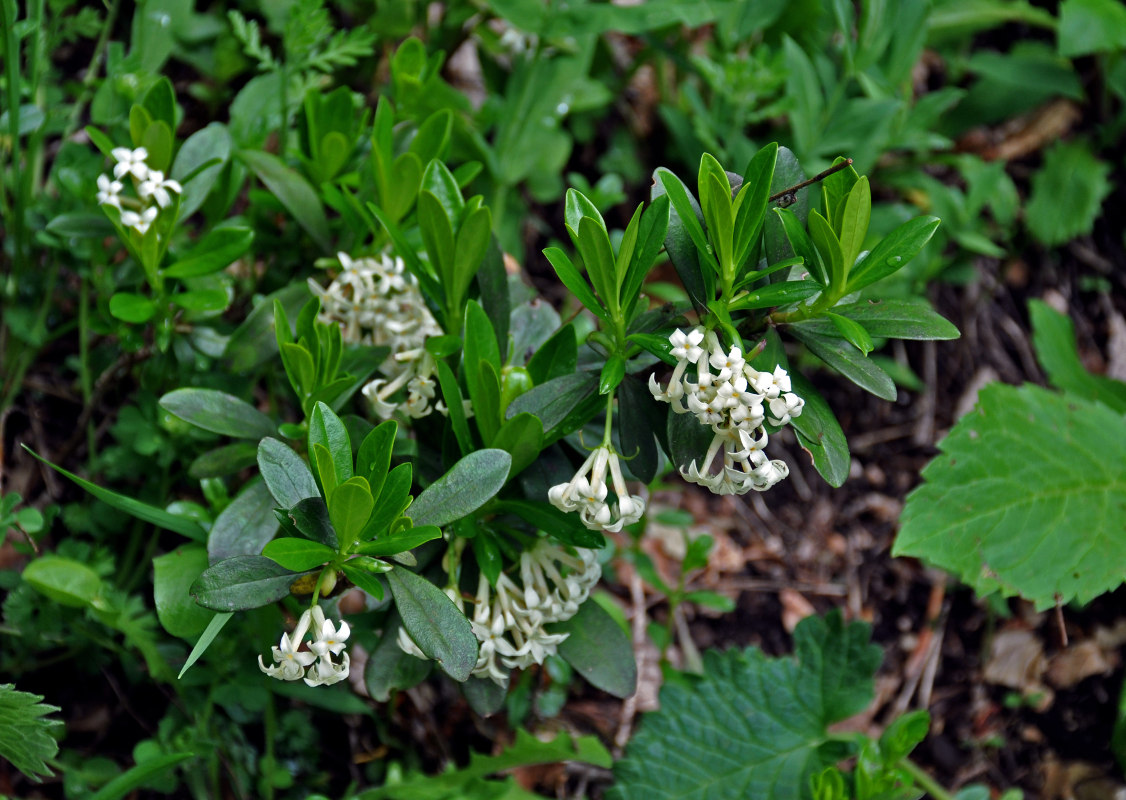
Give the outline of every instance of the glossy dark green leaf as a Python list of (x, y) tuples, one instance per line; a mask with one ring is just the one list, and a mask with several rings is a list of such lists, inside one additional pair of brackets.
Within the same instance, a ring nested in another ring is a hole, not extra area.
[[(352, 477), (352, 452), (350, 438), (342, 421), (324, 402), (317, 402), (309, 422), (309, 432), (308, 439), (310, 452), (315, 444), (324, 447), (330, 455), (335, 477), (331, 482), (335, 486), (345, 483)], [(322, 485), (324, 485), (324, 476), (322, 475)]]
[(202, 609), (192, 601), (189, 591), (191, 586), (209, 565), (207, 550), (200, 545), (186, 545), (153, 559), (153, 599), (158, 619), (166, 631), (173, 636), (194, 640), (206, 629), (213, 615)]
[(392, 612), (388, 621), (384, 626), (383, 633), (374, 649), (369, 655), (364, 673), (365, 685), (372, 698), (379, 702), (389, 701), (391, 691), (413, 688), (429, 675), (433, 662), (417, 658), (404, 652), (397, 643), (398, 634), (401, 624), (398, 614)]
[(637, 685), (637, 666), (629, 636), (597, 602), (586, 602), (580, 607), (579, 612), (568, 620), (551, 626), (552, 632), (570, 634), (558, 647), (558, 653), (593, 686), (623, 699), (633, 694)]
[(139, 294), (127, 292), (117, 292), (111, 296), (109, 303), (109, 310), (112, 316), (125, 322), (136, 324), (144, 323), (153, 317), (156, 312), (156, 307), (150, 299)]
[(872, 206), (870, 186), (867, 177), (863, 176), (854, 183), (843, 205), (842, 220), (839, 232), (839, 238), (845, 266), (851, 267), (863, 248), (864, 241), (867, 235)]
[(842, 337), (856, 348), (866, 357), (873, 348), (872, 338), (861, 324), (847, 317), (828, 311), (825, 316), (831, 323)]
[(807, 379), (799, 373), (791, 371), (790, 375), (793, 391), (805, 401), (802, 414), (791, 420), (791, 424), (803, 449), (809, 453), (818, 472), (833, 487), (840, 487), (848, 477), (850, 464), (850, 455), (846, 439), (840, 425), (828, 404)]
[(782, 231), (788, 242), (795, 256), (801, 258), (811, 277), (822, 285), (828, 285), (829, 277), (828, 270), (817, 250), (814, 246), (804, 226), (789, 208), (775, 208), (774, 212), (781, 222)]
[(526, 413), (520, 413), (506, 420), (493, 438), (492, 446), (508, 452), (513, 460), (507, 477), (511, 479), (532, 463), (541, 452), (543, 440), (543, 427), (541, 421), (533, 415)]
[(257, 452), (257, 442), (244, 441), (236, 442), (207, 451), (196, 458), (188, 468), (189, 475), (196, 480), (228, 476), (256, 464)]
[(266, 438), (260, 442), (258, 452), (258, 462), (261, 473), (278, 506), (289, 509), (305, 498), (322, 495), (306, 462), (289, 446), (274, 438)]
[(851, 265), (845, 263), (841, 245), (831, 225), (817, 210), (809, 212), (808, 227), (810, 237), (822, 262), (826, 268), (828, 276), (828, 284), (835, 297), (841, 296), (848, 276), (848, 269)]
[(606, 395), (615, 391), (625, 375), (625, 359), (618, 353), (614, 353), (604, 362), (599, 381), (599, 395)]
[(574, 188), (567, 190), (565, 197), (564, 221), (566, 225), (576, 232), (578, 230), (582, 217), (590, 217), (605, 231), (606, 229), (605, 221), (596, 206), (583, 194)]
[(605, 546), (605, 539), (602, 533), (588, 529), (581, 523), (576, 515), (563, 512), (548, 503), (522, 500), (505, 500), (497, 503), (496, 507), (499, 512), (515, 514), (538, 529), (567, 545), (592, 549), (599, 549)]
[(99, 500), (136, 518), (173, 532), (179, 533), (193, 540), (201, 540), (204, 534), (202, 528), (192, 520), (172, 514), (164, 510), (124, 496), (98, 486), (64, 469), (41, 457), (24, 444), (24, 449), (38, 460), (65, 476)]
[(355, 548), (356, 553), (378, 557), (390, 556), (409, 551), (427, 542), (440, 538), (442, 534), (441, 528), (435, 525), (424, 525), (401, 530), (393, 535), (366, 542)]
[(729, 311), (776, 307), (790, 305), (819, 294), (824, 287), (816, 281), (787, 281), (772, 284), (753, 290), (729, 303), (727, 307)]
[(535, 387), (517, 398), (510, 404), (505, 415), (510, 418), (519, 413), (528, 412), (540, 418), (546, 432), (552, 430), (563, 423), (575, 408), (592, 396), (597, 397), (598, 377), (592, 373), (580, 372), (555, 378)]
[(412, 465), (408, 462), (397, 466), (389, 472), (375, 504), (374, 511), (360, 536), (360, 540), (369, 540), (382, 534), (411, 505)]
[(851, 270), (847, 286), (847, 293), (852, 293), (896, 272), (910, 262), (929, 241), (941, 223), (937, 217), (921, 216), (905, 222), (886, 236), (857, 264)]
[(356, 476), (336, 487), (329, 497), (328, 505), (331, 519), (342, 549), (347, 552), (364, 529), (374, 507), (374, 501), (368, 483), (364, 478)]
[(590, 311), (603, 320), (609, 320), (609, 314), (603, 306), (577, 268), (566, 254), (558, 248), (551, 247), (543, 251), (545, 256), (551, 264), (560, 280), (569, 291)]
[(271, 419), (244, 400), (217, 390), (197, 388), (185, 388), (172, 391), (160, 398), (159, 403), (163, 409), (198, 427), (212, 432), (237, 438), (257, 440), (276, 434), (276, 425)]
[(472, 547), (475, 559), (479, 568), (489, 582), (494, 586), (503, 568), (503, 559), (493, 534), (487, 530), (480, 530), (472, 540)]
[(293, 538), (278, 538), (268, 543), (263, 550), (262, 555), (274, 561), (287, 569), (297, 572), (312, 570), (321, 566), (336, 556), (336, 551), (318, 542), (307, 539)]
[(285, 569), (265, 556), (244, 555), (226, 559), (208, 568), (191, 587), (191, 594), (201, 606), (216, 611), (228, 612), (249, 610), (276, 602), (289, 594), (291, 585), (304, 574)]
[(865, 390), (888, 401), (894, 401), (898, 395), (893, 381), (879, 366), (865, 356), (854, 346), (842, 338), (823, 335), (801, 324), (788, 326), (789, 333), (804, 344), (817, 357)]
[[(919, 302), (910, 300), (889, 299), (878, 301), (864, 301), (852, 304), (835, 306), (833, 312), (861, 324), (872, 337), (918, 340), (943, 340), (956, 339), (960, 335), (956, 327), (936, 312), (924, 301)], [(821, 333), (829, 333), (828, 324), (812, 319), (808, 324), (811, 329)]]
[(641, 481), (648, 484), (656, 477), (660, 459), (654, 432), (658, 426), (666, 426), (667, 407), (654, 400), (647, 386), (641, 381), (628, 376), (619, 386), (618, 399), (619, 414), (616, 422), (622, 450), (630, 471)]
[(569, 323), (559, 328), (550, 338), (539, 347), (528, 361), (527, 366), (528, 371), (537, 385), (545, 383), (551, 379), (575, 373), (577, 365), (577, 344), (574, 327)]
[[(682, 220), (674, 203), (669, 209), (669, 219), (664, 246), (671, 262), (697, 311), (704, 310), (715, 292), (709, 292), (709, 286), (703, 274), (697, 248), (686, 225)], [(657, 170), (654, 174), (653, 184), (651, 192), (651, 199), (654, 203), (661, 197), (669, 197), (661, 177), (668, 170)], [(697, 216), (699, 211), (694, 201), (690, 197), (689, 207), (696, 225), (701, 225)], [(680, 181), (669, 172), (669, 180)]]
[(355, 474), (367, 479), (373, 496), (378, 498), (389, 469), (395, 438), (397, 434), (397, 421), (388, 420), (375, 427), (363, 440), (357, 453)]
[(329, 228), (323, 207), (317, 194), (307, 180), (276, 156), (265, 152), (249, 150), (240, 150), (238, 156), (256, 175), (324, 251), (331, 252)]
[(469, 621), (444, 592), (423, 577), (398, 567), (386, 575), (404, 627), (421, 650), (432, 659), (452, 678), (460, 682), (468, 679), (477, 662), (478, 641), (471, 628)]
[(276, 503), (265, 482), (257, 477), (248, 482), (230, 504), (216, 518), (207, 537), (209, 559), (212, 564), (237, 555), (259, 555), (268, 541), (274, 537), (278, 529), (278, 523), (272, 512)]
[(250, 228), (238, 226), (216, 228), (187, 254), (162, 272), (166, 277), (183, 278), (202, 276), (225, 269), (249, 250), (254, 238), (254, 232)]
[(703, 425), (691, 414), (679, 414), (673, 413), (668, 415), (667, 426), (667, 435), (670, 459), (675, 469), (688, 470), (693, 462), (702, 470), (704, 466), (702, 462), (713, 439), (714, 435), (709, 426)]
[(354, 559), (343, 564), (341, 568), (348, 580), (356, 586), (370, 595), (378, 601), (384, 598), (384, 585), (377, 574), (357, 566), (355, 562), (361, 559)]
[(448, 365), (443, 361), (437, 361), (437, 367), (438, 379), (442, 397), (448, 411), (448, 418), (458, 444), (459, 450), (462, 455), (467, 455), (473, 451), (474, 444), (468, 423), (468, 419), (464, 405), (464, 400), (456, 377)]
[(303, 499), (297, 503), (285, 513), (297, 531), (305, 537), (335, 550), (339, 546), (336, 530), (333, 525), (327, 505), (321, 496)]
[(411, 508), (410, 516), (416, 525), (432, 525), (443, 526), (471, 514), (496, 495), (506, 482), (512, 461), (508, 452), (498, 449), (482, 449), (461, 459), (444, 475), (424, 490), (416, 499)]

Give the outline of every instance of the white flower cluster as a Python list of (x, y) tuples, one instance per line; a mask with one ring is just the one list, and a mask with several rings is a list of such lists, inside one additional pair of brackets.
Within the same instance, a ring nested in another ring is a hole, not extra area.
[[(551, 487), (548, 494), (550, 502), (562, 511), (579, 511), (582, 522), (589, 529), (597, 530), (620, 531), (623, 526), (633, 524), (641, 518), (646, 506), (644, 499), (638, 495), (630, 495), (624, 481), (617, 455), (609, 445), (602, 445), (594, 450), (575, 474), (571, 481)], [(612, 507), (607, 503), (608, 489), (605, 481), (608, 468), (617, 500)]]
[[(370, 381), (361, 389), (380, 418), (389, 419), (397, 409), (413, 418), (426, 417), (435, 408), (442, 410), (441, 402), (431, 405), (436, 393), (435, 362), (424, 346), (427, 338), (444, 333), (426, 305), (415, 280), (405, 269), (402, 259), (388, 257), (351, 259), (346, 253), (339, 253), (338, 257), (344, 269), (326, 289), (310, 278), (309, 287), (322, 303), (321, 319), (341, 326), (344, 341), (348, 343), (390, 347), (391, 353), (380, 368), (385, 377)], [(405, 399), (397, 402), (390, 399), (405, 388)]]
[[(98, 177), (96, 199), (99, 205), (108, 205), (118, 209), (122, 225), (144, 235), (164, 209), (172, 205), (172, 194), (182, 194), (182, 187), (177, 181), (165, 178), (163, 171), (149, 169), (146, 161), (148, 154), (144, 146), (133, 150), (126, 148), (114, 148), (110, 154), (116, 160), (112, 180), (106, 173)], [(122, 195), (124, 184), (121, 178), (131, 176), (136, 194), (136, 198)]]
[[(272, 648), (274, 664), (267, 667), (260, 654), (258, 659), (261, 670), (266, 674), (279, 680), (292, 681), (303, 679), (308, 686), (331, 685), (349, 677), (350, 657), (344, 650), (351, 629), (343, 620), (338, 628), (326, 617), (318, 604), (303, 612), (292, 635), (283, 633), (279, 645)], [(304, 638), (311, 626), (314, 638), (308, 645), (308, 650), (301, 650)], [(332, 657), (343, 655), (340, 663), (333, 662)]]
[[(772, 372), (760, 372), (745, 362), (742, 351), (736, 346), (725, 352), (715, 332), (698, 327), (689, 333), (677, 330), (669, 337), (677, 363), (667, 388), (661, 388), (654, 375), (650, 376), (650, 390), (656, 399), (670, 403), (676, 413), (693, 413), (701, 423), (711, 427), (714, 437), (700, 466), (694, 460), (687, 470), (680, 469), (683, 477), (718, 494), (743, 494), (750, 490), (765, 491), (788, 475), (788, 466), (781, 460), (769, 460), (764, 452), (769, 439), (764, 423), (780, 427), (801, 414), (805, 402), (791, 391), (790, 377), (780, 365)], [(688, 364), (696, 365), (695, 383), (685, 376)], [(722, 465), (713, 474), (712, 465), (722, 448)]]
[[(500, 686), (508, 686), (508, 674), (502, 666), (509, 669), (523, 669), (543, 662), (569, 634), (550, 634), (544, 625), (564, 621), (575, 615), (601, 577), (601, 568), (592, 549), (574, 548), (574, 554), (542, 539), (534, 548), (521, 554), (519, 582), (505, 573), (500, 574), (494, 588), (483, 573), (480, 577), (471, 620), (471, 627), (479, 642), (478, 661), (471, 674), (491, 679)], [(404, 652), (425, 659), (425, 655), (403, 628), (399, 629), (398, 644)], [(447, 594), (463, 612), (466, 604), (456, 590), (448, 589)]]

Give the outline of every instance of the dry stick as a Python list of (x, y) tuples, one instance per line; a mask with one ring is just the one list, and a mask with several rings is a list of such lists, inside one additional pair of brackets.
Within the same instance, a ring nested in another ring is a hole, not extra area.
[[(629, 587), (633, 614), (631, 624), (633, 647), (637, 664), (637, 674), (640, 681), (645, 669), (646, 618), (644, 589), (639, 574), (634, 570), (630, 572)], [(620, 722), (614, 741), (616, 758), (620, 757), (623, 750), (630, 738), (633, 720), (636, 715), (639, 691), (636, 691), (623, 702)]]
[[(853, 162), (852, 158), (848, 158), (843, 161), (823, 171), (814, 177), (786, 189), (768, 198), (768, 202), (774, 202), (794, 195), (800, 190), (825, 179), (833, 174), (851, 166)], [(797, 201), (796, 197), (789, 200), (783, 207), (787, 207)]]

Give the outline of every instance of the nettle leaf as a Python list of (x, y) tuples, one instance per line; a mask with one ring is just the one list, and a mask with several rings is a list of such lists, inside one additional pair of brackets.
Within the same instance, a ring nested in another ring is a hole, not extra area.
[(569, 633), (568, 637), (558, 645), (558, 653), (592, 685), (622, 699), (634, 694), (637, 683), (637, 666), (630, 637), (598, 603), (588, 601), (581, 606), (577, 614), (565, 621), (552, 626), (551, 633)]
[(212, 432), (237, 438), (257, 440), (275, 434), (277, 426), (271, 419), (242, 399), (217, 390), (196, 388), (185, 388), (169, 392), (160, 398), (159, 404), (163, 409), (195, 426)]
[(405, 569), (399, 568), (387, 573), (387, 578), (405, 629), (423, 652), (437, 661), (443, 670), (455, 680), (462, 682), (468, 679), (477, 662), (478, 641), (472, 630), (469, 621), (444, 592), (425, 578)]
[(1088, 143), (1082, 141), (1058, 142), (1046, 153), (1043, 166), (1033, 177), (1031, 196), (1025, 210), (1028, 229), (1036, 239), (1048, 246), (1061, 245), (1079, 235), (1090, 233), (1101, 210), (1103, 201), (1111, 191), (1109, 179), (1112, 166), (1095, 158)]
[(926, 482), (909, 495), (892, 555), (918, 557), (954, 573), (982, 595), (997, 591), (1026, 598), (1040, 610), (1075, 600), (1084, 603), (1119, 586), (1126, 574), (1126, 460), (1108, 455), (1126, 452), (1126, 419), (1102, 404), (1028, 385), (1018, 388), (996, 384), (983, 388), (975, 411), (960, 420), (938, 447), (943, 452), (922, 473)]
[(756, 648), (706, 653), (704, 677), (691, 686), (667, 681), (661, 692), (661, 710), (645, 715), (623, 758), (613, 766), (616, 783), (606, 796), (615, 800), (743, 800), (797, 800), (808, 797), (809, 778), (815, 772), (840, 760), (840, 749), (829, 745), (829, 726), (863, 710), (873, 697), (875, 673), (883, 656), (879, 648), (869, 643), (870, 626), (863, 623), (844, 624), (838, 611), (823, 617), (810, 617), (800, 622), (794, 634), (795, 656), (771, 659)]
[(58, 743), (50, 731), (64, 723), (56, 720), (44, 719), (47, 714), (58, 712), (60, 708), (42, 703), (43, 696), (15, 690), (14, 684), (1, 684), (0, 689), (0, 755), (29, 778), (38, 782), (42, 777), (54, 775), (45, 762), (53, 759), (58, 751)]
[(1080, 361), (1076, 344), (1073, 324), (1067, 316), (1055, 311), (1040, 300), (1031, 300), (1029, 306), (1033, 330), (1033, 342), (1038, 359), (1047, 374), (1049, 381), (1055, 388), (1076, 394), (1086, 399), (1100, 402), (1120, 413), (1126, 413), (1126, 383), (1102, 376), (1090, 374)]
[(410, 517), (418, 525), (431, 525), (442, 526), (467, 516), (475, 511), (500, 491), (507, 479), (512, 460), (508, 452), (493, 448), (476, 451), (461, 459), (444, 475), (424, 490), (412, 504)]

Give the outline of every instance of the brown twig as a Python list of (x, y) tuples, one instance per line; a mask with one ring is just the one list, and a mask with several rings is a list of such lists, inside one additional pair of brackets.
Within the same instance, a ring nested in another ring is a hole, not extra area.
[[(768, 198), (768, 202), (774, 202), (791, 195), (795, 195), (798, 191), (822, 180), (852, 165), (853, 161), (850, 157), (843, 161), (823, 171), (814, 177), (786, 189)], [(792, 200), (785, 205), (791, 205), (797, 200)]]
[[(633, 647), (637, 663), (637, 672), (639, 676), (644, 673), (645, 665), (646, 624), (647, 618), (643, 585), (640, 576), (635, 569), (630, 571), (629, 586), (632, 611), (631, 630)], [(615, 758), (620, 756), (630, 738), (634, 718), (637, 712), (638, 692), (635, 692), (623, 701), (618, 729), (614, 738)]]

